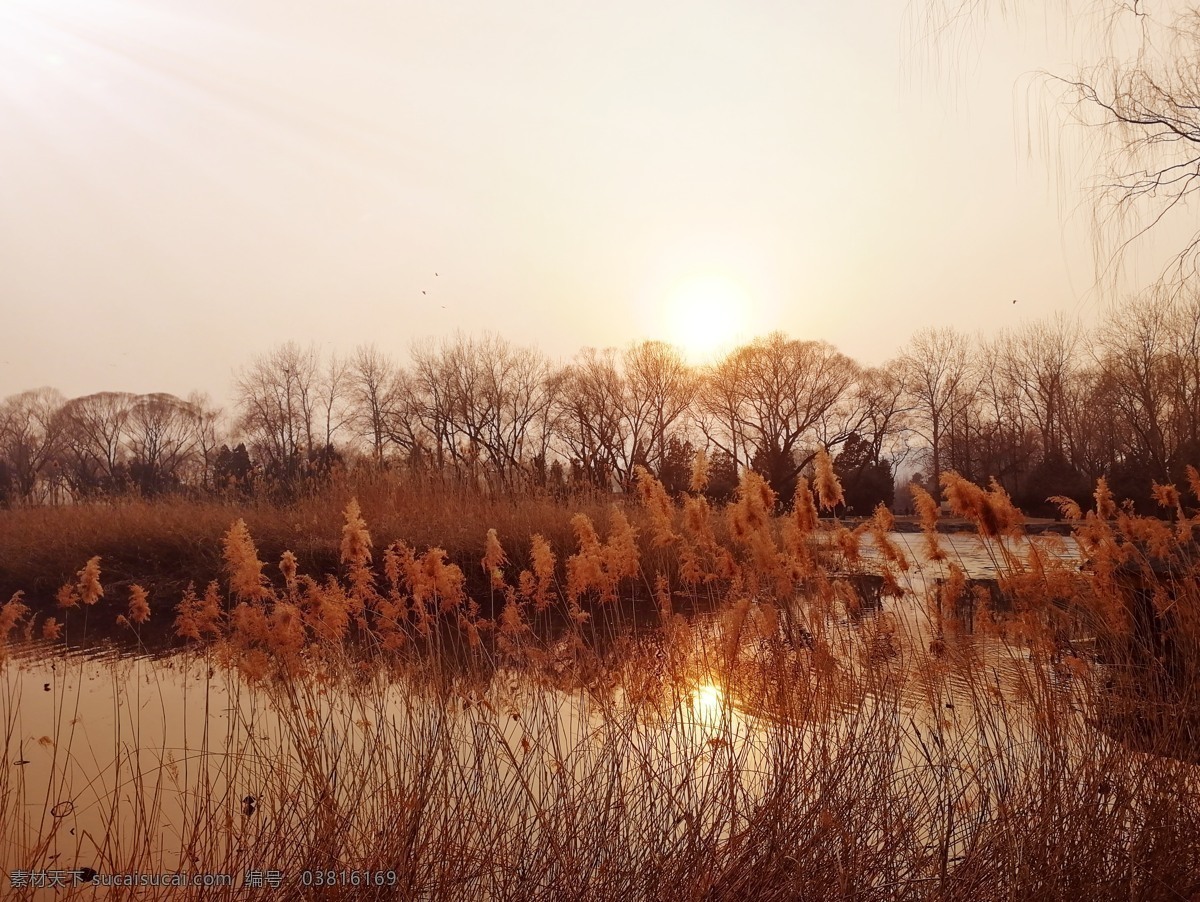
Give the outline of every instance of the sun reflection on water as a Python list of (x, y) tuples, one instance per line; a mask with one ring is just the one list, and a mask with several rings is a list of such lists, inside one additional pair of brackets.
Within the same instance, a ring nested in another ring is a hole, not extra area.
[(696, 721), (703, 724), (711, 724), (720, 721), (727, 704), (725, 696), (720, 687), (709, 681), (698, 685), (691, 694), (692, 712)]

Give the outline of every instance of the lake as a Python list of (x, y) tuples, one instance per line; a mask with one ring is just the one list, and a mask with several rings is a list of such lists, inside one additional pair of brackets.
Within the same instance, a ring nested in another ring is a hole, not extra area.
[[(336, 833), (341, 844), (330, 864), (370, 863), (380, 836), (404, 824), (457, 848), (519, 872), (529, 851), (588, 841), (573, 819), (581, 808), (603, 812), (608, 853), (654, 858), (659, 849), (696, 842), (726, 843), (798, 773), (818, 783), (839, 767), (911, 811), (940, 811), (948, 770), (1003, 752), (1008, 764), (1037, 758), (1038, 727), (1017, 700), (1045, 678), (1045, 665), (994, 637), (965, 640), (998, 691), (928, 657), (931, 626), (923, 594), (945, 565), (922, 562), (921, 535), (892, 534), (915, 562), (904, 578), (910, 594), (862, 618), (839, 616), (812, 627), (813, 650), (782, 649), (754, 611), (737, 628), (741, 643), (729, 658), (730, 612), (694, 615), (682, 640), (645, 648), (631, 640), (626, 660), (609, 655), (598, 678), (576, 689), (537, 677), (496, 662), (479, 675), (453, 676), (432, 686), (417, 673), (369, 673), (346, 661), (303, 681), (251, 684), (220, 664), (213, 652), (149, 655), (115, 645), (83, 651), (37, 641), (18, 646), (0, 674), (0, 718), (7, 732), (0, 870), (52, 868), (196, 873), (220, 864), (243, 887), (246, 872), (286, 870), (298, 881), (296, 862), (313, 860), (301, 841)], [(941, 536), (947, 555), (975, 578), (993, 578), (1022, 544), (988, 545), (973, 536)], [(1078, 556), (1071, 541), (1042, 536), (1032, 540), (1068, 563)], [(963, 788), (956, 803), (971, 811), (984, 804), (982, 789)], [(932, 814), (914, 832), (932, 843), (942, 816)], [(578, 663), (580, 652), (563, 639), (548, 649)], [(886, 773), (865, 762), (885, 749), (890, 757)], [(969, 837), (954, 835), (945, 854), (964, 847)], [(415, 880), (412, 860), (396, 880)], [(792, 674), (781, 702), (779, 676)], [(762, 673), (777, 675), (768, 686), (756, 681)]]

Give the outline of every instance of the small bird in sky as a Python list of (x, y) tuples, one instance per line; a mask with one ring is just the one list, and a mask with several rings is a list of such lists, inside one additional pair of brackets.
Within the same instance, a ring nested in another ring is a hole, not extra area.
[(422, 290), (422, 294), (425, 295), (428, 293), (424, 290)]
[(1017, 299), (1013, 299), (1012, 302), (1014, 304), (1018, 303), (1017, 302)]

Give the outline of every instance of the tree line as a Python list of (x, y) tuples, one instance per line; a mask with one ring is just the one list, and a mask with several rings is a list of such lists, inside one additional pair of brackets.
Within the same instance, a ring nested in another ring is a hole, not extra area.
[(1066, 495), (1084, 502), (1099, 476), (1143, 510), (1153, 510), (1152, 482), (1182, 481), (1185, 466), (1200, 464), (1200, 300), (1150, 296), (1113, 309), (1092, 329), (1058, 316), (989, 336), (970, 336), (950, 328), (924, 328), (891, 360), (878, 367), (862, 366), (825, 341), (799, 340), (777, 333), (743, 344), (709, 366), (693, 367), (669, 344), (647, 341), (621, 351), (586, 349), (565, 364), (491, 334), (416, 342), (403, 362), (369, 345), (341, 357), (286, 342), (235, 373), (235, 406), (222, 412), (204, 396), (102, 392), (70, 399), (46, 387), (8, 397), (0, 405), (0, 502), (8, 506), (63, 502), (119, 494), (290, 495), (354, 468), (402, 469), (425, 478), (464, 482), (492, 492), (628, 491), (642, 466), (675, 492), (688, 488), (696, 452), (704, 451), (710, 466), (709, 493), (727, 497), (745, 468), (761, 472), (781, 499), (789, 499), (820, 448), (829, 451), (846, 490), (845, 513), (862, 514), (896, 499), (896, 471), (911, 471), (937, 495), (939, 475), (950, 468), (979, 483), (994, 478), (1029, 512), (1050, 514), (1049, 495)]

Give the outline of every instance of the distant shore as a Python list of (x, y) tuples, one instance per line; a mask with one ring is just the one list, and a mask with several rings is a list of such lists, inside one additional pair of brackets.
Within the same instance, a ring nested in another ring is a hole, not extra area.
[[(1046, 534), (1071, 535), (1074, 528), (1078, 525), (1078, 521), (1066, 520), (1057, 520), (1050, 518), (1026, 518), (1024, 525), (1025, 531), (1030, 534)], [(937, 531), (944, 534), (963, 533), (977, 533), (977, 528), (973, 522), (964, 518), (954, 517), (940, 517), (937, 524)], [(897, 515), (895, 519), (894, 531), (902, 533), (913, 533), (921, 531), (919, 516), (911, 515)], [(858, 524), (863, 518), (855, 518), (844, 522)]]

